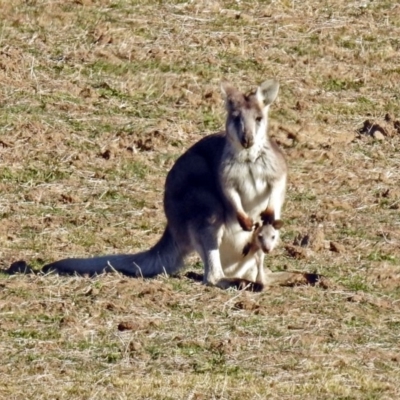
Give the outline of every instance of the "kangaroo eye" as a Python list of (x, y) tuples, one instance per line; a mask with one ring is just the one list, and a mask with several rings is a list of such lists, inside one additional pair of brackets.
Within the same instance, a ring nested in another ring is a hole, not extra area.
[(256, 122), (259, 123), (262, 121), (262, 117), (261, 116), (257, 116), (255, 119)]
[(276, 236), (274, 234), (272, 237), (272, 240), (275, 240)]

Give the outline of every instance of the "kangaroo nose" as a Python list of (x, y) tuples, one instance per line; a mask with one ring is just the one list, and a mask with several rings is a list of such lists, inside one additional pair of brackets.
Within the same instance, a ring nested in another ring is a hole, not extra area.
[(254, 140), (252, 136), (249, 136), (245, 135), (242, 140), (242, 146), (245, 148), (249, 148), (253, 146), (254, 142)]
[(270, 246), (264, 243), (263, 243), (261, 247), (262, 247), (263, 252), (266, 254), (270, 253), (271, 249)]

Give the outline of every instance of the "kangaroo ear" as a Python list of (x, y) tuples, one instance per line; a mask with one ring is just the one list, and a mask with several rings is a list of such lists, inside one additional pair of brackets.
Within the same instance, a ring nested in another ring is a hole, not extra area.
[(221, 84), (221, 90), (223, 95), (225, 99), (233, 95), (237, 90), (233, 87), (231, 83), (227, 81), (222, 81)]
[(277, 81), (273, 80), (265, 80), (258, 88), (256, 94), (256, 96), (258, 100), (264, 107), (268, 106), (274, 102), (277, 97), (279, 90), (279, 84)]
[(233, 87), (230, 83), (226, 81), (222, 81), (221, 84), (221, 91), (225, 101), (225, 106), (227, 110), (231, 109), (234, 105), (239, 92), (238, 91), (235, 87)]
[(281, 220), (275, 220), (272, 224), (273, 227), (277, 230), (281, 229), (281, 228), (283, 225), (283, 221)]

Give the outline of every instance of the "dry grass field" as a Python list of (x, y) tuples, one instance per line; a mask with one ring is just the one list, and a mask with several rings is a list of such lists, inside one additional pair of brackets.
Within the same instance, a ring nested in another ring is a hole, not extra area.
[(311, 399), (400, 399), (400, 6), (396, 1), (238, 0), (142, 1), (132, 0), (0, 0), (0, 209), (1, 267), (4, 271), (12, 262), (22, 259), (39, 268), (44, 263), (71, 256), (133, 252), (147, 248), (158, 240), (165, 223), (162, 205), (164, 179), (174, 160), (201, 137), (224, 128), (224, 113), (219, 81), (226, 79), (245, 91), (272, 77), (282, 83), (279, 99), (271, 108), (271, 132), (287, 156), (290, 173), (281, 246), (266, 260), (273, 270), (285, 269), (323, 273), (325, 285), (272, 288), (262, 293), (209, 288), (184, 276), (186, 271), (202, 272), (198, 257), (193, 256), (180, 276), (143, 280), (112, 274), (95, 278), (0, 274), (0, 399), (134, 399), (169, 400), (236, 399)]

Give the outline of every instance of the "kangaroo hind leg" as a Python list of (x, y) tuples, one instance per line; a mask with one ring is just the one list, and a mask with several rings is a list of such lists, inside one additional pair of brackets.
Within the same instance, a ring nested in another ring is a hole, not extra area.
[(222, 227), (209, 226), (202, 229), (195, 229), (195, 234), (192, 235), (194, 247), (200, 256), (204, 265), (204, 274), (203, 283), (212, 286), (218, 286), (219, 281), (224, 278), (224, 274), (221, 263), (219, 250), (222, 234)]

